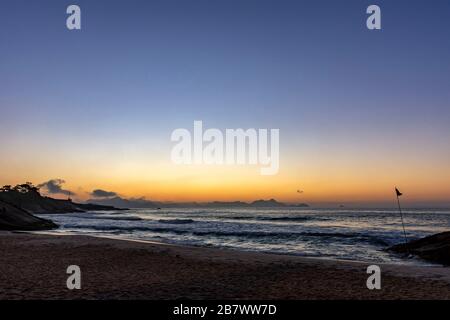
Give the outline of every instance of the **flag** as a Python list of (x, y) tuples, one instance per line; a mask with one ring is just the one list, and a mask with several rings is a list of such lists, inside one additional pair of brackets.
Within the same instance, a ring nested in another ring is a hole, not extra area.
[(402, 194), (396, 187), (395, 189), (397, 197), (400, 196), (402, 196)]

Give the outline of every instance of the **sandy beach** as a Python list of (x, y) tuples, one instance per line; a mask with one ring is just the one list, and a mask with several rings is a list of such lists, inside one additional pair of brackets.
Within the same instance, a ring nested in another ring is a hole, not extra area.
[[(421, 267), (390, 265), (380, 265), (382, 270), (382, 290), (368, 290), (366, 286), (366, 269), (368, 265), (364, 263), (235, 251), (220, 249), (177, 246), (159, 243), (148, 243), (82, 236), (0, 232), (0, 299), (210, 299), (439, 299), (450, 299), (450, 268), (437, 267)], [(66, 270), (69, 265), (79, 265), (82, 273), (82, 290), (68, 290), (66, 286)]]

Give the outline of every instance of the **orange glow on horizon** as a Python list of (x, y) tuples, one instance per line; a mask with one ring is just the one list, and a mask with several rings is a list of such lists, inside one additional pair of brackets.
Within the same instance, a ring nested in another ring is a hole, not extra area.
[[(444, 159), (433, 166), (425, 166), (419, 161), (415, 163), (411, 161), (404, 167), (397, 166), (394, 157), (389, 162), (370, 158), (345, 156), (325, 157), (315, 154), (304, 156), (289, 154), (281, 164), (279, 174), (274, 176), (260, 176), (258, 166), (175, 166), (168, 159), (145, 156), (141, 158), (123, 158), (109, 153), (104, 155), (84, 153), (78, 156), (72, 151), (68, 155), (63, 152), (54, 154), (41, 151), (32, 158), (18, 154), (0, 159), (0, 165), (3, 170), (1, 184), (15, 184), (31, 181), (37, 184), (59, 177), (67, 182), (63, 187), (77, 194), (72, 198), (84, 201), (90, 198), (89, 193), (96, 189), (101, 189), (115, 192), (125, 198), (137, 198), (144, 197), (149, 200), (160, 201), (190, 202), (223, 201), (249, 201), (274, 198), (279, 201), (292, 203), (363, 202), (380, 202), (392, 200), (394, 186), (398, 186), (405, 194), (404, 199), (410, 201), (448, 201), (450, 193), (450, 171)], [(296, 193), (298, 189), (304, 190), (303, 194)]]

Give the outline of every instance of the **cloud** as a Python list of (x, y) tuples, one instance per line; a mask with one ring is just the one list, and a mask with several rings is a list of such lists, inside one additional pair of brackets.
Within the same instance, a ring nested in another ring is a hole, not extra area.
[(99, 189), (95, 189), (97, 190), (92, 191), (91, 196), (95, 198), (101, 198), (116, 197), (117, 195), (117, 193), (115, 192), (107, 191)]
[(39, 184), (37, 187), (44, 189), (50, 194), (59, 194), (70, 195), (68, 196), (75, 194), (72, 191), (63, 189), (62, 186), (65, 182), (63, 179), (53, 179), (46, 182)]

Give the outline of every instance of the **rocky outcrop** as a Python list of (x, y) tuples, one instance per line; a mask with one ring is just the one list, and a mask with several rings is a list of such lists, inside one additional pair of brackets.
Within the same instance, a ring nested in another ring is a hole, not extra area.
[(406, 244), (399, 244), (391, 247), (387, 250), (399, 253), (406, 253), (415, 255), (425, 260), (446, 265), (450, 265), (450, 231), (441, 233), (426, 237), (418, 240), (412, 241)]
[(7, 186), (0, 188), (0, 230), (44, 230), (56, 228), (56, 224), (49, 220), (40, 218), (32, 214), (53, 214), (107, 210), (119, 210), (113, 207), (91, 204), (79, 204), (75, 203), (70, 200), (60, 200), (41, 196), (38, 188), (29, 183), (13, 187)]
[(24, 210), (7, 203), (0, 201), (0, 230), (25, 230), (29, 231), (34, 230), (47, 230), (59, 227), (54, 223), (52, 221), (40, 218), (33, 215)]
[(30, 213), (38, 214), (43, 213), (56, 213), (79, 212), (84, 212), (69, 200), (60, 200), (47, 197), (42, 197), (37, 189), (31, 185), (24, 184), (10, 189), (4, 189), (0, 194), (0, 200)]

